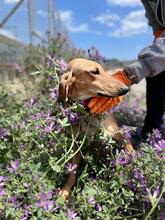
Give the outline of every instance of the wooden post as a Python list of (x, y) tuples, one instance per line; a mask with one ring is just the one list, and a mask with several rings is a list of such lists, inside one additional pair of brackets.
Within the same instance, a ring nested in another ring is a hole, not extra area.
[(29, 27), (29, 40), (31, 47), (33, 44), (33, 29), (34, 28), (33, 24), (34, 26), (33, 21), (33, 0), (28, 0), (28, 13)]

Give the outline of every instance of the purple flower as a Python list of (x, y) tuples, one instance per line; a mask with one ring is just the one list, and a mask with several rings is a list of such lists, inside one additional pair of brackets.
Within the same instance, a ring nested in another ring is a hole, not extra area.
[(4, 182), (5, 178), (2, 176), (0, 176), (0, 196), (2, 196), (6, 193), (3, 191)]
[(4, 182), (5, 180), (6, 179), (2, 176), (0, 176), (0, 183)]
[(60, 66), (60, 71), (63, 73), (65, 71), (67, 67), (67, 63), (62, 59), (59, 61), (58, 62)]
[(49, 98), (52, 99), (56, 98), (57, 96), (57, 92), (55, 88), (50, 88), (49, 90), (50, 94), (49, 92)]
[(163, 138), (162, 137), (162, 136), (159, 130), (157, 129), (153, 129), (152, 134), (149, 134), (148, 137), (147, 141), (148, 141), (151, 146), (154, 146), (155, 144), (156, 143)]
[(37, 98), (36, 97), (32, 97), (30, 100), (30, 104), (31, 106), (35, 104), (37, 102)]
[(37, 98), (35, 97), (33, 97), (29, 100), (25, 100), (25, 106), (28, 108), (30, 108), (37, 103)]
[(88, 204), (92, 205), (96, 205), (94, 204), (96, 203), (93, 196), (89, 196), (88, 199)]
[(155, 138), (156, 139), (161, 139), (162, 137), (162, 136), (159, 130), (157, 129), (153, 129), (152, 134)]
[(115, 160), (111, 160), (110, 162), (110, 166), (111, 168), (115, 168), (116, 164), (116, 161)]
[(39, 197), (40, 197), (39, 201), (36, 202), (36, 207), (38, 208), (42, 207), (45, 211), (49, 211), (53, 209), (55, 205), (55, 201), (51, 200), (48, 200), (52, 198), (52, 196), (53, 192), (49, 191), (49, 192), (45, 194), (45, 193), (41, 191)]
[(71, 173), (76, 174), (77, 170), (77, 165), (76, 164), (68, 163), (65, 165), (65, 167), (67, 170), (67, 172)]
[(39, 112), (34, 115), (32, 115), (29, 117), (33, 120), (38, 120), (43, 119), (41, 118), (45, 115), (44, 114), (43, 112)]
[(47, 79), (49, 83), (50, 81), (51, 83), (52, 79), (53, 79), (51, 75), (49, 75)]
[(165, 220), (165, 210), (162, 212), (161, 212), (160, 216), (160, 220)]
[(19, 208), (20, 206), (20, 204), (17, 196), (14, 196), (7, 198), (7, 202), (12, 204), (12, 207), (15, 208)]
[(19, 72), (22, 72), (22, 69), (20, 65), (16, 63), (16, 64), (13, 65), (14, 69)]
[(123, 157), (119, 157), (117, 160), (117, 163), (121, 165), (129, 164), (128, 163), (128, 162), (127, 158), (126, 158), (122, 156)]
[(123, 126), (123, 135), (126, 140), (129, 140), (131, 137), (131, 129), (127, 126)]
[(1, 198), (4, 194), (5, 196), (5, 191), (2, 189), (0, 189), (0, 196)]
[(71, 124), (75, 125), (76, 123), (77, 125), (78, 119), (78, 114), (73, 112), (71, 112), (69, 116), (69, 117)]
[(41, 200), (38, 202), (36, 202), (36, 207), (38, 208), (42, 207), (45, 211), (49, 211), (52, 210), (55, 204), (55, 201), (51, 200), (45, 201), (41, 201)]
[(53, 116), (51, 116), (52, 113), (48, 111), (47, 115), (45, 115), (46, 119), (45, 123), (47, 124), (53, 121), (53, 122), (57, 119)]
[(0, 128), (0, 139), (4, 139), (5, 137), (9, 135), (9, 131), (5, 128)]
[(61, 105), (61, 111), (64, 117), (65, 117), (69, 116), (70, 112), (70, 109), (69, 108), (65, 108), (65, 110)]
[(61, 131), (61, 127), (60, 126), (56, 124), (54, 127), (54, 130), (57, 132), (55, 133), (59, 133)]
[(67, 216), (69, 220), (71, 220), (75, 219), (75, 218), (77, 215), (77, 213), (68, 208), (67, 211)]
[(18, 219), (20, 220), (28, 220), (29, 219), (28, 216), (28, 211), (24, 210), (26, 211), (23, 211), (23, 215)]
[(132, 156), (128, 154), (127, 154), (122, 150), (118, 157), (117, 156), (116, 163), (120, 165), (125, 165), (129, 163), (132, 158)]
[(130, 180), (129, 180), (126, 185), (127, 185), (128, 188), (135, 192), (137, 189), (137, 187), (135, 183)]
[(163, 139), (162, 139), (158, 141), (159, 142), (154, 144), (154, 149), (159, 152), (163, 151), (164, 148), (165, 150), (165, 140)]
[(8, 202), (13, 203), (15, 203), (13, 204), (17, 203), (17, 197), (15, 196), (13, 196), (9, 198), (8, 201)]
[(17, 122), (15, 122), (12, 126), (13, 129), (18, 130), (19, 128), (19, 126)]
[(134, 177), (138, 180), (140, 181), (144, 180), (144, 176), (142, 174), (140, 169), (138, 168), (136, 169), (134, 169)]
[(55, 63), (56, 57), (51, 55), (47, 55), (46, 58), (46, 63), (48, 67), (50, 67)]
[(40, 194), (40, 198), (41, 200), (45, 199), (49, 199), (52, 198), (53, 193), (54, 192), (50, 191), (49, 192), (45, 194), (45, 193), (41, 191)]
[(96, 211), (100, 211), (99, 212), (103, 210), (103, 209), (99, 203), (97, 203), (95, 207)]
[(55, 122), (53, 121), (52, 121), (49, 126), (45, 127), (43, 131), (46, 133), (48, 133), (52, 132)]
[(158, 196), (160, 192), (160, 187), (158, 185), (153, 193), (153, 197), (156, 199)]
[(15, 161), (11, 161), (10, 166), (10, 168), (8, 168), (11, 173), (15, 173), (17, 170), (19, 165), (19, 161), (17, 158)]

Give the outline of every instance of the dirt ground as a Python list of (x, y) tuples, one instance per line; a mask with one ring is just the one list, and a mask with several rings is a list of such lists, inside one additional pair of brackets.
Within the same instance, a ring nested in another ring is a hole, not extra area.
[(28, 98), (32, 95), (30, 93), (32, 90), (32, 86), (31, 82), (24, 81), (26, 82), (23, 83), (19, 78), (15, 78), (13, 81), (7, 80), (3, 81), (2, 83), (4, 84), (8, 91), (12, 92), (12, 93), (18, 97), (20, 101)]
[(131, 87), (131, 92), (134, 92), (132, 93), (138, 96), (141, 95), (145, 95), (146, 93), (146, 82), (147, 81), (143, 80), (138, 84), (134, 85)]

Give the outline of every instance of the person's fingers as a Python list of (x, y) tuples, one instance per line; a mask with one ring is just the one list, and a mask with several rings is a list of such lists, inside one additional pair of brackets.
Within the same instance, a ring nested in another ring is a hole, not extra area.
[(107, 101), (107, 97), (106, 99), (100, 98), (96, 103), (90, 110), (90, 113), (96, 113), (103, 105), (104, 107), (104, 105)]
[(125, 96), (119, 96), (118, 99), (119, 97), (119, 102), (123, 101), (124, 97)]
[(100, 107), (96, 113), (97, 114), (104, 112), (108, 110), (114, 106), (114, 98), (111, 98), (110, 100), (109, 98), (105, 104), (101, 106), (101, 109)]
[(117, 97), (109, 99), (108, 100), (100, 109), (97, 109), (99, 110), (95, 113), (97, 114), (105, 112), (115, 106), (120, 102), (121, 102), (123, 98), (120, 96), (121, 97)]
[(96, 97), (92, 97), (94, 98), (91, 98), (88, 104), (88, 108), (90, 109), (97, 103), (100, 98)]
[(95, 97), (90, 100), (84, 102), (84, 106), (89, 108), (90, 113), (93, 113), (98, 114), (106, 111), (110, 109), (114, 106), (118, 104), (123, 98), (123, 97), (119, 96), (121, 97), (109, 98), (105, 98)]
[(130, 86), (130, 80), (129, 79), (124, 72), (125, 71), (117, 71), (116, 73), (112, 75), (113, 77), (121, 82), (127, 86), (131, 87)]

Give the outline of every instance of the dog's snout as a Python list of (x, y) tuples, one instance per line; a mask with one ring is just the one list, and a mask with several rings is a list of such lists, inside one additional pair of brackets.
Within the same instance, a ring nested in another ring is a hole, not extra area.
[(121, 88), (121, 94), (119, 95), (124, 95), (129, 91), (129, 87), (125, 86)]

